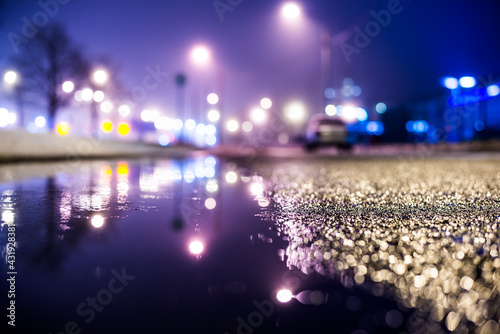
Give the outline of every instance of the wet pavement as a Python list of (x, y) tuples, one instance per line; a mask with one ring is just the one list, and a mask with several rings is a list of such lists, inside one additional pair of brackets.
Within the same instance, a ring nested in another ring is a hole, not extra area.
[[(498, 290), (498, 243), (500, 162), (496, 156), (482, 156), (466, 160), (441, 158), (422, 160), (390, 158), (323, 158), (302, 160), (224, 161), (211, 156), (200, 155), (182, 160), (159, 160), (155, 159), (76, 162), (70, 166), (59, 163), (0, 166), (2, 224), (1, 241), (2, 267), (2, 305), (15, 301), (15, 327), (8, 327), (11, 333), (393, 333), (497, 332), (500, 312)], [(4, 282), (15, 276), (15, 296), (7, 296), (9, 285)], [(289, 302), (281, 303), (287, 296), (287, 288), (294, 296)]]

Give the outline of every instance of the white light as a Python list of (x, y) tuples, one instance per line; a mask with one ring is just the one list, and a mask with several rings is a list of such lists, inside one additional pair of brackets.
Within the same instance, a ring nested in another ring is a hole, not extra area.
[(229, 171), (228, 173), (227, 171), (225, 178), (227, 183), (228, 182), (230, 184), (235, 184), (238, 178), (237, 174), (233, 171)]
[(209, 198), (205, 200), (205, 207), (209, 210), (213, 210), (216, 206), (216, 200), (212, 198)]
[(104, 100), (105, 96), (103, 92), (101, 91), (95, 91), (93, 95), (93, 100), (98, 103), (102, 102)]
[(267, 118), (267, 114), (263, 109), (259, 108), (254, 108), (251, 112), (250, 116), (252, 120), (256, 123), (263, 123)]
[(457, 78), (452, 77), (446, 77), (442, 79), (442, 83), (445, 88), (452, 90), (458, 88), (459, 83)]
[(8, 124), (8, 117), (9, 113), (7, 109), (3, 108), (0, 108), (0, 127), (6, 127)]
[(194, 255), (198, 255), (202, 253), (204, 249), (204, 246), (202, 242), (198, 241), (194, 241), (190, 243), (189, 247), (189, 251)]
[(184, 125), (182, 120), (180, 119), (175, 119), (173, 123), (173, 129), (178, 131), (182, 129)]
[(105, 71), (101, 69), (94, 72), (93, 78), (96, 83), (100, 84), (104, 84), (108, 79), (108, 75)]
[(278, 301), (282, 303), (286, 303), (290, 301), (292, 299), (293, 295), (291, 291), (287, 289), (282, 289), (278, 291), (276, 297)]
[(79, 102), (83, 101), (83, 94), (81, 90), (79, 90), (75, 92), (74, 97), (77, 102)]
[(96, 215), (92, 217), (91, 222), (92, 226), (96, 228), (101, 228), (104, 224), (105, 220), (103, 216), (99, 215)]
[(235, 120), (229, 120), (227, 123), (227, 130), (231, 132), (235, 132), (238, 131), (239, 127), (239, 123)]
[(16, 122), (17, 116), (15, 113), (8, 113), (7, 116), (7, 123), (12, 125), (13, 124)]
[(282, 13), (285, 19), (289, 20), (293, 20), (298, 18), (300, 16), (301, 12), (300, 8), (295, 4), (293, 3), (289, 3), (285, 5), (284, 4), (282, 11)]
[(252, 184), (250, 188), (251, 194), (255, 196), (259, 196), (263, 194), (264, 192), (264, 188), (263, 184), (259, 182), (256, 182)]
[(170, 144), (171, 139), (170, 138), (168, 135), (161, 135), (160, 137), (159, 135), (158, 143), (162, 146), (168, 146), (166, 145)]
[(216, 122), (220, 119), (220, 115), (219, 111), (215, 109), (212, 109), (207, 113), (207, 117), (210, 122)]
[(201, 123), (197, 125), (195, 130), (198, 135), (204, 135), (206, 132), (206, 125)]
[(205, 133), (208, 135), (215, 135), (217, 131), (216, 127), (212, 124), (207, 124), (209, 125), (206, 125), (205, 129)]
[(141, 120), (145, 122), (150, 122), (152, 117), (152, 114), (150, 110), (146, 109), (141, 112)]
[(193, 49), (193, 50), (191, 54), (191, 58), (195, 63), (199, 65), (203, 65), (208, 63), (211, 57), (208, 48), (207, 48), (203, 46), (198, 46)]
[(477, 85), (475, 84), (477, 83), (475, 78), (470, 76), (466, 76), (461, 78), (460, 77), (459, 83), (462, 88), (471, 88)]
[(14, 221), (14, 213), (11, 211), (7, 210), (2, 212), (2, 220), (7, 224), (12, 224)]
[(45, 117), (41, 116), (39, 116), (35, 118), (35, 125), (40, 128), (44, 127), (46, 125), (46, 121)]
[(380, 103), (377, 104), (375, 108), (377, 113), (382, 114), (386, 112), (387, 111), (387, 107), (385, 103), (380, 102)]
[(129, 115), (130, 115), (131, 110), (129, 106), (127, 105), (121, 105), (119, 108), (119, 114), (124, 117), (128, 116)]
[(17, 81), (17, 73), (14, 71), (7, 71), (4, 75), (4, 80), (7, 84), (12, 85)]
[(91, 101), (93, 97), (93, 93), (92, 89), (88, 88), (86, 88), (82, 90), (82, 99), (85, 101)]
[(151, 115), (150, 113), (151, 119), (151, 121), (154, 122), (160, 118), (160, 112), (157, 110), (151, 110)]
[(207, 102), (212, 105), (214, 105), (218, 103), (219, 102), (219, 98), (217, 94), (213, 93), (210, 93), (207, 97)]
[(101, 103), (100, 108), (102, 112), (108, 113), (112, 111), (113, 107), (112, 103), (109, 101), (105, 101)]
[(336, 114), (337, 110), (337, 109), (334, 105), (330, 104), (325, 107), (325, 113), (329, 116), (334, 116)]
[(300, 123), (305, 120), (306, 115), (306, 111), (304, 105), (300, 102), (294, 102), (287, 106), (284, 111), (285, 113), (285, 117), (289, 120), (294, 123)]
[(195, 129), (196, 127), (196, 123), (193, 119), (189, 119), (185, 121), (185, 125), (184, 125), (187, 130), (191, 131)]
[(207, 135), (205, 139), (205, 143), (210, 146), (214, 146), (217, 142), (217, 137), (214, 135)]
[(164, 116), (160, 117), (154, 122), (154, 124), (155, 128), (159, 130), (164, 129), (168, 126), (169, 121), (168, 117)]
[(342, 111), (342, 116), (346, 121), (351, 122), (355, 120), (356, 120), (357, 111), (356, 108), (355, 108), (351, 106), (345, 106)]
[(71, 81), (65, 81), (62, 85), (62, 89), (65, 93), (69, 93), (73, 92), (74, 88), (74, 83)]
[(270, 109), (272, 106), (272, 100), (268, 98), (263, 98), (262, 100), (261, 98), (260, 105), (261, 107), (266, 110)]
[(487, 92), (488, 96), (493, 97), (500, 95), (500, 87), (497, 85), (491, 85), (487, 87)]
[(210, 179), (212, 180), (208, 180), (206, 186), (206, 190), (211, 193), (214, 193), (218, 191), (218, 184), (216, 179)]
[(251, 122), (247, 121), (246, 121), (242, 123), (242, 130), (247, 133), (251, 132), (253, 129), (253, 124)]

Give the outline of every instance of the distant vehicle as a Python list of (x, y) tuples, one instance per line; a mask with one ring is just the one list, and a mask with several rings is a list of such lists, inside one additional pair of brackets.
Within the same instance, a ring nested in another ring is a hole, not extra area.
[(305, 148), (309, 151), (313, 151), (319, 147), (324, 146), (336, 146), (341, 149), (348, 150), (352, 148), (352, 144), (348, 141), (348, 131), (345, 122), (339, 118), (329, 116), (322, 114), (312, 116), (305, 130)]

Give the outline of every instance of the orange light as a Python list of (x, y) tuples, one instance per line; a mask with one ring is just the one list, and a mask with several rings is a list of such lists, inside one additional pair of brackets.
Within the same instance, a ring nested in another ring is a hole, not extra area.
[(111, 167), (106, 165), (101, 168), (101, 173), (107, 175), (112, 175), (112, 169)]
[(62, 122), (58, 124), (57, 128), (57, 132), (61, 135), (67, 135), (69, 132), (69, 126), (66, 122)]
[(120, 135), (127, 135), (130, 131), (130, 126), (126, 123), (121, 123), (118, 128), (118, 131)]

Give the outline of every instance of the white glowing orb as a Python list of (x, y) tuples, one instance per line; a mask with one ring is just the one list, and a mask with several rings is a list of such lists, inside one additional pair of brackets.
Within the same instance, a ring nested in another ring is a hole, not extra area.
[(215, 109), (212, 109), (207, 113), (207, 117), (210, 122), (216, 122), (220, 119), (220, 115), (219, 111)]
[(62, 85), (62, 90), (66, 93), (71, 93), (74, 89), (75, 87), (73, 82), (71, 81), (65, 81)]
[(282, 289), (278, 291), (276, 297), (278, 301), (282, 303), (286, 303), (290, 301), (293, 297), (293, 296), (292, 292), (288, 289)]
[(104, 224), (105, 220), (103, 216), (101, 215), (96, 215), (92, 217), (91, 222), (92, 226), (96, 228), (101, 228)]
[(189, 251), (194, 255), (198, 255), (202, 253), (204, 249), (204, 246), (202, 242), (198, 241), (194, 241), (190, 243), (189, 247)]

